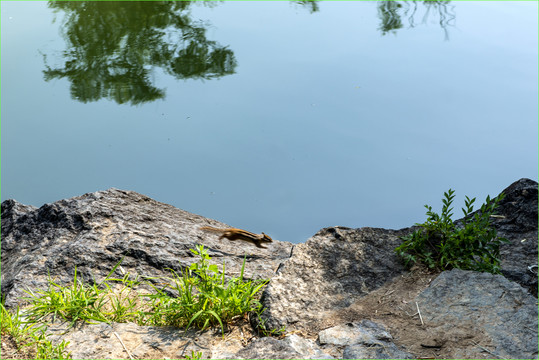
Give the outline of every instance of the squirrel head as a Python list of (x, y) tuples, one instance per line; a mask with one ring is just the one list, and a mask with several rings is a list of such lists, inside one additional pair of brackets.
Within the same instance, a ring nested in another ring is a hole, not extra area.
[(263, 232), (262, 231), (262, 236), (261, 240), (265, 242), (273, 242), (272, 238)]

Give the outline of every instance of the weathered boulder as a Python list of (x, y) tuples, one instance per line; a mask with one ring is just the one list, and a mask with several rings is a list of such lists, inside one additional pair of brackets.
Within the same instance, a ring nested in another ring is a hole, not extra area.
[(281, 340), (269, 337), (260, 338), (253, 341), (247, 346), (239, 351), (234, 355), (233, 359), (333, 359), (333, 357), (322, 351), (318, 345), (314, 341), (303, 338), (297, 335), (293, 334)]
[(498, 214), (504, 217), (496, 217), (491, 219), (500, 234), (506, 237), (511, 238), (530, 233), (537, 232), (538, 224), (538, 183), (530, 179), (522, 178), (512, 184), (502, 191), (506, 196), (500, 201), (499, 205)]
[[(495, 216), (490, 219), (499, 236), (505, 238), (510, 241), (500, 247), (500, 254), (502, 270), (502, 274), (509, 279), (515, 281), (527, 289), (533, 295), (537, 298), (537, 267), (533, 267), (537, 262), (538, 215), (537, 194), (538, 182), (525, 178), (516, 181), (502, 191), (506, 195), (500, 202)], [(463, 218), (454, 222), (458, 226), (462, 225)], [(476, 210), (469, 216), (472, 217), (480, 210)]]
[(242, 242), (219, 241), (216, 235), (200, 231), (199, 227), (205, 225), (224, 227), (222, 223), (163, 204), (135, 192), (110, 189), (60, 201), (37, 208), (9, 200), (2, 203), (2, 293), (8, 306), (18, 304), (26, 289), (46, 288), (48, 273), (59, 284), (71, 284), (75, 270), (87, 281), (101, 281), (122, 258), (122, 266), (116, 275), (128, 272), (135, 276), (167, 276), (169, 268), (178, 271), (197, 261), (189, 249), (200, 243), (207, 247), (213, 263), (221, 265), (225, 259), (228, 276), (238, 275), (244, 256), (247, 260), (245, 272), (246, 278), (273, 278), (262, 294), (267, 328), (279, 328), (284, 324), (288, 333), (284, 339), (259, 338), (247, 324), (229, 329), (223, 341), (220, 333), (185, 331), (175, 328), (117, 324), (79, 325), (68, 330), (65, 324), (52, 324), (47, 332), (54, 341), (68, 340), (74, 358), (128, 358), (128, 352), (138, 358), (179, 358), (201, 351), (204, 358), (295, 358), (318, 359), (345, 358), (454, 358), (463, 357), (486, 358), (499, 357), (537, 358), (537, 271), (531, 266), (537, 264), (537, 182), (522, 178), (503, 191), (506, 195), (493, 222), (500, 235), (510, 240), (501, 250), (503, 276), (455, 270), (438, 274), (419, 268), (408, 272), (392, 250), (401, 243), (400, 237), (409, 234), (414, 228), (396, 230), (336, 227), (323, 229), (303, 244), (294, 245), (276, 240), (264, 250)]
[(525, 288), (536, 297), (538, 296), (538, 279), (537, 274), (538, 254), (538, 183), (529, 179), (520, 179), (504, 190), (505, 197), (500, 203), (499, 213), (504, 218), (493, 218), (493, 223), (500, 236), (507, 238), (510, 242), (502, 245), (500, 250), (501, 258), (502, 274), (509, 279), (515, 281)]
[[(515, 281), (526, 289), (537, 298), (537, 269), (538, 257), (538, 183), (530, 179), (522, 178), (512, 184), (502, 191), (506, 196), (500, 201), (496, 216), (491, 218), (491, 222), (498, 232), (498, 236), (506, 238), (509, 242), (500, 247), (502, 274), (509, 279)], [(454, 223), (461, 225), (463, 219), (459, 219)], [(479, 210), (478, 210), (469, 216), (473, 217)]]
[(268, 337), (256, 338), (249, 342), (249, 332), (244, 333), (239, 329), (234, 329), (223, 339), (217, 332), (209, 331), (196, 331), (191, 329), (187, 331), (173, 327), (141, 326), (132, 323), (90, 324), (81, 323), (73, 327), (66, 323), (55, 322), (49, 325), (46, 332), (48, 339), (57, 344), (63, 341), (69, 342), (68, 348), (73, 359), (126, 359), (131, 356), (140, 359), (184, 358), (200, 352), (202, 358), (223, 359), (291, 359), (295, 358), (306, 359), (334, 359), (323, 351), (314, 341), (306, 339), (294, 334), (287, 336), (281, 340)]
[(257, 339), (241, 350), (236, 353), (236, 358), (241, 359), (297, 359), (301, 357), (301, 354), (296, 351), (289, 345), (281, 341), (271, 337), (265, 337), (263, 338)]
[[(269, 325), (278, 328), (283, 325), (289, 328), (301, 328), (316, 332), (323, 319), (328, 315), (327, 311), (339, 308), (346, 308), (358, 298), (365, 295), (404, 272), (404, 268), (394, 252), (394, 248), (402, 242), (401, 237), (411, 232), (413, 228), (394, 230), (367, 228), (354, 229), (339, 227), (322, 229), (305, 243), (294, 247), (291, 257), (279, 268), (279, 275), (274, 278), (264, 292), (263, 297), (264, 305), (267, 309), (265, 314)], [(506, 197), (500, 204), (499, 213), (505, 218), (493, 218), (494, 225), (500, 232), (500, 236), (505, 236), (512, 241), (502, 248), (502, 266), (512, 279), (519, 280), (522, 285), (532, 289), (537, 286), (537, 276), (528, 269), (528, 265), (537, 264), (537, 183), (528, 179), (521, 179), (504, 190)]]
[(444, 344), (451, 341), (457, 333), (461, 347), (453, 345), (452, 358), (483, 358), (486, 351), (498, 358), (536, 359), (538, 354), (538, 311), (536, 299), (519, 285), (499, 275), (454, 269), (444, 272), (433, 281), (428, 288), (420, 293), (416, 299), (420, 309), (425, 326), (430, 334), (436, 334), (438, 344)]
[(328, 312), (337, 308), (346, 308), (356, 299), (383, 285), (387, 281), (403, 273), (405, 269), (395, 254), (393, 250), (400, 242), (399, 236), (406, 234), (406, 230), (399, 231), (370, 228), (352, 229), (341, 227), (334, 227), (321, 230), (304, 244), (299, 244), (294, 247), (290, 259), (281, 266), (278, 274), (265, 289), (262, 298), (266, 311), (264, 315), (270, 327), (279, 328), (284, 325), (289, 329), (304, 329), (314, 333), (322, 329), (318, 328)]
[(319, 333), (319, 341), (321, 345), (331, 345), (343, 347), (342, 354), (342, 359), (402, 359), (415, 358), (412, 354), (406, 352), (396, 346), (393, 342), (393, 338), (384, 326), (369, 320), (360, 320), (362, 321), (340, 325), (330, 328), (324, 330)]
[(303, 359), (333, 359), (333, 357), (322, 350), (317, 343), (312, 340), (306, 339), (294, 334), (285, 337), (282, 341), (289, 345), (293, 348), (293, 349), (301, 354)]
[[(123, 257), (122, 268), (133, 275), (157, 277), (169, 275), (168, 269), (181, 270), (197, 260), (191, 251), (198, 244), (204, 245), (215, 264), (221, 265), (226, 261), (227, 276), (239, 275), (244, 255), (246, 259), (245, 278), (271, 278), (280, 263), (289, 257), (292, 244), (275, 240), (264, 250), (243, 242), (219, 241), (217, 236), (197, 229), (202, 225), (224, 227), (224, 224), (176, 208), (132, 191), (110, 189), (55, 202), (38, 208), (23, 205), (13, 200), (4, 201), (1, 206), (2, 235), (1, 244), (2, 279), (1, 290), (8, 306), (19, 303), (25, 289), (46, 288), (48, 273), (59, 285), (72, 283), (75, 270), (86, 281), (101, 281)], [(119, 268), (116, 275), (121, 275)]]

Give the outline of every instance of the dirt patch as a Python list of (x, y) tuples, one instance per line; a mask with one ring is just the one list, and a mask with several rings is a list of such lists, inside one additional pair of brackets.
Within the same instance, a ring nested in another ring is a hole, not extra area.
[(462, 357), (466, 354), (473, 354), (475, 358), (493, 358), (489, 351), (490, 340), (487, 336), (470, 324), (456, 327), (452, 330), (441, 331), (429, 326), (420, 316), (421, 308), (413, 301), (419, 293), (428, 287), (431, 282), (438, 276), (440, 272), (434, 272), (422, 267), (413, 267), (411, 271), (395, 279), (360, 299), (347, 308), (338, 310), (330, 313), (323, 324), (324, 328), (328, 328), (344, 322), (351, 322), (366, 319), (382, 324), (389, 330), (394, 339), (395, 344), (400, 345), (419, 358), (430, 358), (437, 359)]

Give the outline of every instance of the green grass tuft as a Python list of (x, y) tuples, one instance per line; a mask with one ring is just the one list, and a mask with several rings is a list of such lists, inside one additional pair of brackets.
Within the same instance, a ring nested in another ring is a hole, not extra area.
[[(268, 281), (264, 280), (248, 281), (243, 278), (245, 263), (244, 259), (239, 277), (225, 280), (225, 263), (221, 271), (216, 265), (210, 265), (207, 250), (200, 244), (195, 250), (191, 249), (194, 254), (199, 257), (199, 261), (193, 264), (180, 275), (171, 270), (172, 277), (168, 279), (170, 283), (163, 288), (159, 289), (154, 286), (155, 293), (147, 296), (151, 303), (152, 312), (148, 313), (148, 324), (155, 325), (171, 325), (188, 328), (192, 326), (203, 330), (209, 326), (220, 325), (223, 335), (226, 330), (224, 326), (237, 318), (260, 307), (260, 303), (256, 298), (257, 294)], [(170, 297), (168, 289), (179, 295), (175, 297)]]
[[(66, 348), (69, 343), (64, 341), (55, 346), (46, 338), (43, 326), (37, 326), (21, 319), (19, 307), (13, 313), (6, 309), (2, 302), (1, 306), (0, 325), (1, 337), (10, 336), (15, 343), (18, 351), (22, 351), (24, 347), (27, 348), (26, 354), (31, 354), (34, 359), (70, 359), (71, 353), (66, 351)], [(4, 358), (12, 354), (4, 354)]]
[[(258, 298), (260, 290), (267, 284), (269, 280), (244, 280), (245, 258), (239, 276), (225, 279), (225, 263), (220, 270), (217, 265), (210, 264), (210, 257), (207, 251), (201, 244), (191, 250), (199, 260), (180, 273), (170, 270), (170, 277), (160, 278), (164, 284), (159, 287), (146, 281), (153, 291), (148, 293), (140, 293), (134, 288), (141, 283), (137, 278), (131, 280), (128, 273), (122, 278), (111, 278), (121, 262), (115, 266), (101, 283), (92, 285), (85, 284), (75, 271), (73, 282), (71, 286), (62, 286), (56, 283), (49, 277), (47, 290), (29, 291), (26, 300), (31, 303), (26, 313), (30, 322), (38, 322), (50, 318), (60, 318), (73, 324), (79, 321), (91, 323), (102, 322), (133, 322), (139, 325), (166, 326), (174, 326), (188, 330), (191, 326), (203, 330), (209, 327), (220, 327), (223, 338), (228, 326), (249, 313), (254, 313), (259, 317), (263, 310)], [(283, 333), (285, 329), (273, 330), (267, 329), (262, 321), (258, 331), (266, 336)]]

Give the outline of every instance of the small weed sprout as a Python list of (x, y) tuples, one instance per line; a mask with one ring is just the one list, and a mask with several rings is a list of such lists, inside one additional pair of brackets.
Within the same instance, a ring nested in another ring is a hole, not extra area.
[(58, 360), (71, 358), (71, 352), (67, 352), (66, 348), (69, 343), (64, 340), (56, 346), (52, 345), (51, 341), (47, 339), (44, 332), (41, 332), (35, 339), (35, 345), (37, 346), (37, 350), (36, 359), (53, 359)]
[(185, 359), (196, 360), (202, 359), (202, 352), (195, 352), (193, 349), (191, 352), (191, 355), (186, 355)]
[(261, 304), (254, 312), (254, 313), (257, 317), (257, 328), (258, 334), (263, 336), (264, 337), (273, 336), (278, 337), (284, 335), (286, 331), (286, 327), (283, 325), (281, 328), (277, 329), (270, 329), (266, 324), (266, 323), (268, 319), (262, 318), (261, 314), (265, 311), (265, 307), (263, 309)]
[(433, 212), (431, 206), (425, 205), (427, 218), (426, 222), (416, 225), (422, 228), (403, 238), (403, 243), (394, 250), (402, 258), (407, 266), (413, 263), (421, 262), (432, 268), (447, 270), (454, 268), (494, 273), (500, 273), (500, 245), (505, 242), (509, 242), (505, 238), (497, 237), (497, 232), (490, 222), (491, 216), (495, 214), (500, 201), (505, 197), (503, 193), (492, 199), (488, 196), (478, 212), (472, 217), (474, 199), (465, 197), (464, 217), (462, 226), (455, 225), (451, 218), (453, 209), (451, 205), (454, 198), (454, 191), (450, 189), (444, 193), (443, 205), (441, 215)]
[(35, 351), (35, 359), (69, 359), (72, 354), (65, 349), (69, 343), (63, 340), (61, 343), (55, 346), (46, 338), (43, 326), (39, 326), (22, 320), (18, 306), (14, 313), (6, 309), (3, 303), (0, 305), (1, 309), (0, 322), (0, 330), (2, 337), (8, 335), (12, 337), (19, 351), (25, 346)]

